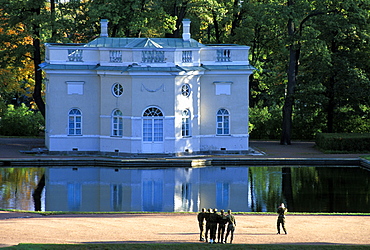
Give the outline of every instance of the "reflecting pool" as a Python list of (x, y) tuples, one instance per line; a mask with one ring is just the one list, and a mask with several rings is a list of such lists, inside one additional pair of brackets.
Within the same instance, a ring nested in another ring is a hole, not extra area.
[(202, 208), (232, 209), (234, 211), (257, 212), (274, 212), (278, 204), (285, 202), (290, 212), (370, 212), (370, 171), (360, 167), (332, 167), (286, 166), (272, 167), (230, 166), (212, 166), (200, 168), (129, 168), (95, 167), (59, 167), (37, 168), (0, 168), (0, 209), (11, 209), (51, 211), (162, 211), (167, 212), (198, 211)]

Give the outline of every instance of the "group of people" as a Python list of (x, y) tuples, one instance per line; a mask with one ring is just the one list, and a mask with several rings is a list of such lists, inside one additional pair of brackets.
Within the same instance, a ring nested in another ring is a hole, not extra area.
[[(231, 212), (231, 210), (228, 210), (226, 215), (223, 209), (218, 213), (216, 208), (206, 210), (204, 207), (198, 214), (198, 218), (200, 233), (200, 241), (203, 241), (211, 243), (220, 243), (225, 244), (230, 233), (230, 243), (232, 243), (234, 237), (234, 233), (236, 225), (236, 221), (234, 216)], [(282, 228), (285, 234), (287, 234), (287, 231), (285, 227), (285, 214), (287, 213), (287, 209), (284, 203), (281, 203), (277, 210), (278, 217), (277, 220), (277, 234), (280, 234), (280, 227)], [(224, 237), (225, 230), (227, 227), (225, 239)], [(216, 239), (216, 233), (217, 235), (217, 242)]]
[[(235, 229), (236, 225), (236, 221), (234, 216), (229, 209), (226, 214), (222, 208), (219, 214), (217, 208), (211, 209), (206, 210), (204, 207), (198, 214), (198, 218), (200, 233), (200, 241), (203, 241), (211, 243), (220, 243), (225, 244), (229, 235), (230, 235), (230, 243), (232, 243)], [(225, 231), (226, 229), (226, 235), (224, 239)], [(216, 239), (216, 234), (217, 236), (217, 242)]]

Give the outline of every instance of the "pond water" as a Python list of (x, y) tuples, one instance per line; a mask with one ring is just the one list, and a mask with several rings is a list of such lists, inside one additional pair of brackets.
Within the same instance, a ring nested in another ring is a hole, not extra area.
[(94, 167), (59, 167), (37, 168), (0, 168), (0, 209), (11, 209), (51, 211), (153, 211), (176, 212), (187, 211), (196, 212), (203, 208), (231, 209), (235, 211), (254, 212), (275, 212), (276, 208), (281, 202), (285, 202), (290, 212), (370, 212), (370, 171), (360, 167), (337, 167), (282, 166), (276, 167), (226, 166), (218, 167), (213, 166), (201, 168), (128, 168)]

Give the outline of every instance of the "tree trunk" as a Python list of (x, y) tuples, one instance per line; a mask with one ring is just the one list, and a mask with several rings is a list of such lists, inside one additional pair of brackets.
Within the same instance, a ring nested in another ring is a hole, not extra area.
[(55, 25), (55, 20), (56, 22), (55, 17), (56, 19), (55, 10), (55, 0), (50, 0), (50, 5), (51, 27), (51, 35), (52, 33), (50, 40), (51, 38), (51, 42), (56, 42), (57, 33)]
[(283, 145), (291, 145), (292, 118), (293, 112), (294, 100), (294, 96), (296, 84), (297, 68), (298, 63), (299, 49), (295, 49), (293, 44), (290, 47), (290, 54), (288, 72), (288, 84), (287, 84), (285, 100), (283, 108), (282, 134), (280, 144)]
[[(335, 84), (336, 78), (335, 71), (334, 69), (333, 74), (329, 79), (329, 82), (326, 91), (326, 96), (328, 99), (328, 103), (326, 111), (327, 113), (327, 132), (329, 133), (333, 133), (334, 131), (334, 119), (335, 101), (335, 92), (334, 87), (335, 89)], [(333, 39), (331, 43), (331, 47), (330, 47), (332, 55), (335, 55), (338, 51), (338, 46), (334, 39)]]
[(216, 11), (213, 10), (212, 13), (213, 20), (214, 26), (215, 31), (216, 43), (221, 43), (220, 39), (219, 24), (217, 20), (217, 15)]
[(287, 84), (285, 100), (283, 108), (282, 134), (281, 137), (280, 144), (285, 145), (291, 145), (292, 118), (294, 101), (294, 95), (296, 84), (296, 80), (298, 69), (298, 61), (300, 53), (300, 43), (294, 44), (295, 27), (292, 17), (288, 21), (288, 34), (291, 41), (291, 45), (289, 47), (289, 54), (288, 77), (288, 82)]
[(181, 38), (180, 33), (182, 25), (182, 22), (186, 14), (187, 10), (187, 5), (188, 1), (183, 1), (181, 5), (182, 6), (177, 6), (175, 1), (174, 5), (174, 9), (173, 16), (175, 16), (177, 17), (176, 24), (176, 28), (172, 34), (167, 33), (165, 36), (167, 38)]
[(240, 12), (239, 11), (240, 7), (239, 6), (239, 0), (234, 0), (233, 7), (233, 17), (231, 27), (231, 33), (230, 31), (231, 36), (235, 36), (236, 34), (236, 30), (239, 26), (240, 25), (241, 17), (242, 16)]
[[(33, 27), (34, 33), (33, 44), (33, 60), (34, 66), (35, 84), (34, 89), (33, 98), (39, 110), (45, 119), (45, 104), (42, 97), (42, 73), (41, 69), (39, 65), (41, 64), (41, 59), (40, 38), (39, 40), (40, 35), (39, 30), (42, 30), (41, 29), (40, 25), (34, 23)], [(41, 7), (38, 6), (37, 8), (31, 10), (37, 15), (40, 15), (41, 11)]]
[(328, 105), (326, 110), (327, 112), (327, 132), (329, 133), (333, 133), (334, 129), (334, 110), (335, 108), (334, 93), (335, 78), (334, 76), (329, 78), (329, 85), (327, 88), (326, 94), (328, 98)]
[(33, 57), (34, 65), (35, 83), (33, 97), (36, 104), (39, 110), (45, 119), (45, 104), (42, 97), (42, 72), (39, 65), (41, 64), (41, 63), (40, 40), (38, 38), (34, 38), (33, 40), (34, 54), (34, 59)]
[(280, 143), (282, 145), (291, 145), (291, 140), (292, 120), (292, 105), (291, 103), (293, 102), (292, 97), (287, 98), (286, 96), (285, 101), (283, 108), (283, 112), (282, 133)]

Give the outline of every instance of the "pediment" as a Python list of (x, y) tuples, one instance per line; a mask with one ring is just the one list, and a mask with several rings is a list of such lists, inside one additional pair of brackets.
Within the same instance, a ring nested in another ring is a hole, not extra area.
[(149, 38), (145, 38), (143, 39), (136, 39), (131, 43), (127, 45), (127, 47), (138, 48), (163, 48), (163, 46), (162, 46), (151, 39)]

